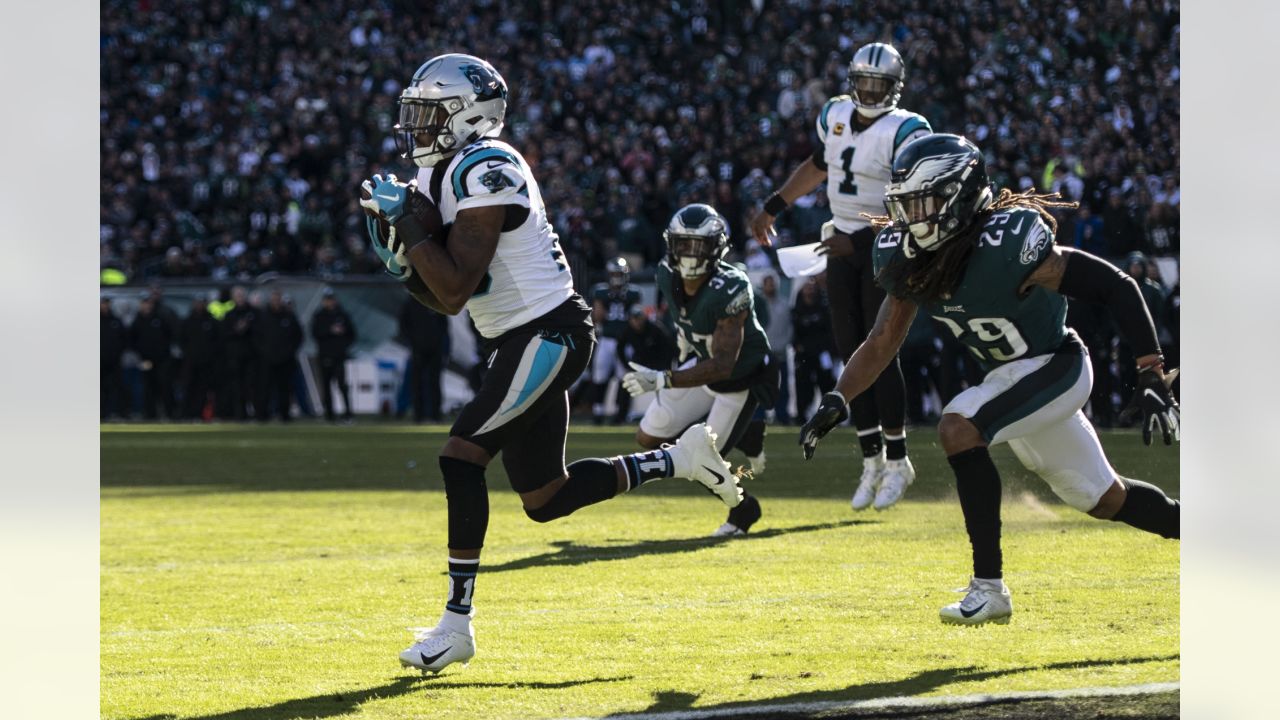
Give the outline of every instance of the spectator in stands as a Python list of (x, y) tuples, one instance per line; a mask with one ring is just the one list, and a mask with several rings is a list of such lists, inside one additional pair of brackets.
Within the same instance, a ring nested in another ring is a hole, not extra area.
[(302, 330), (297, 317), (285, 304), (281, 291), (272, 289), (267, 309), (255, 321), (255, 343), (260, 361), (260, 387), (258, 399), (255, 404), (259, 421), (266, 421), (270, 418), (272, 402), (283, 423), (290, 421), (293, 376), (296, 366), (296, 356), (303, 340)]
[(310, 330), (317, 349), (317, 362), (320, 372), (320, 392), (326, 420), (333, 423), (336, 419), (332, 391), (335, 383), (342, 397), (344, 410), (343, 420), (348, 423), (352, 418), (351, 402), (346, 373), (346, 361), (357, 336), (355, 328), (347, 312), (341, 306), (333, 289), (327, 286), (322, 292), (321, 306), (312, 317)]
[(157, 309), (157, 301), (154, 294), (146, 293), (141, 298), (138, 311), (129, 329), (129, 345), (140, 357), (139, 367), (143, 389), (143, 416), (150, 420), (158, 419), (160, 410), (165, 418), (176, 419), (173, 382), (171, 346), (175, 338), (172, 326)]
[(128, 332), (123, 322), (113, 311), (110, 298), (104, 294), (100, 298), (100, 312), (101, 316), (99, 342), (100, 348), (100, 419), (125, 418), (129, 416), (129, 403), (125, 402), (122, 368), (123, 354), (128, 344)]
[(184, 418), (193, 420), (204, 419), (206, 406), (216, 407), (216, 392), (217, 369), (222, 362), (223, 329), (221, 323), (209, 312), (206, 297), (195, 297), (189, 313), (182, 323), (180, 337), (183, 358), (182, 375), (184, 391)]
[(423, 305), (411, 297), (405, 297), (399, 316), (399, 334), (410, 350), (410, 359), (407, 371), (415, 422), (439, 422), (443, 416), (442, 374), (450, 349), (448, 318)]

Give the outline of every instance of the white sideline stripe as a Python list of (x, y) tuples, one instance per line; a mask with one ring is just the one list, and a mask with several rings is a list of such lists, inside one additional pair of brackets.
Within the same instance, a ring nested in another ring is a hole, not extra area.
[[(821, 701), (806, 703), (764, 704), (727, 708), (716, 708), (650, 713), (614, 714), (607, 717), (618, 720), (697, 720), (783, 713), (811, 713), (841, 711), (886, 710), (920, 708), (933, 708), (945, 706), (970, 706), (1013, 701), (1128, 696), (1152, 694), (1180, 690), (1180, 682), (1167, 682), (1124, 686), (1078, 688), (1052, 691), (1018, 691), (950, 696), (922, 697), (902, 696), (853, 701)], [(590, 717), (582, 716), (563, 720), (597, 720)]]

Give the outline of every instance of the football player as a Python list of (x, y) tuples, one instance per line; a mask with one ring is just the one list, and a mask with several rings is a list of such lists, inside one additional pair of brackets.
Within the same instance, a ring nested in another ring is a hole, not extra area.
[[(904, 61), (892, 45), (872, 42), (856, 51), (848, 67), (849, 94), (831, 98), (823, 107), (816, 121), (819, 145), (812, 157), (803, 162), (751, 221), (751, 230), (758, 242), (769, 246), (774, 219), (791, 203), (824, 183), (834, 218), (823, 226), (819, 253), (827, 255), (827, 287), (835, 345), (843, 360), (847, 360), (874, 324), (885, 291), (876, 284), (872, 268), (872, 243), (876, 233), (862, 214), (880, 214), (893, 161), (908, 142), (931, 133), (930, 124), (918, 114), (897, 107), (905, 79)], [(916, 474), (907, 453), (905, 429), (905, 381), (896, 354), (873, 386), (853, 397), (852, 413), (863, 458), (863, 471), (850, 503), (856, 511), (872, 505), (880, 511), (898, 502)]]
[[(500, 139), (509, 89), (498, 71), (485, 60), (462, 54), (446, 54), (425, 62), (401, 94), (396, 138), (403, 153), (420, 168), (413, 184), (378, 176), (365, 184), (362, 205), (387, 221), (396, 237), (385, 237), (377, 222), (368, 223), (375, 250), (392, 274), (407, 281), (420, 301), (451, 316), (466, 308), (484, 340), (488, 368), (478, 393), (462, 410), (438, 456), (447, 500), (449, 593), (439, 625), (419, 632), (415, 642), (399, 655), (402, 664), (435, 673), (454, 662), (467, 662), (476, 652), (471, 619), (477, 572), (488, 521), (486, 467), (498, 453), (529, 518), (545, 523), (660, 478), (679, 476), (702, 482), (731, 507), (740, 503), (740, 490), (730, 468), (716, 453), (716, 437), (703, 424), (690, 428), (674, 446), (619, 457), (582, 459), (565, 466), (564, 458), (568, 416), (568, 388), (587, 366), (595, 341), (589, 307), (576, 292), (532, 170), (518, 151)], [(443, 240), (426, 236), (418, 207), (428, 199), (437, 207), (446, 230)]]
[(1002, 579), (1000, 478), (987, 447), (1006, 442), (1025, 466), (1040, 476), (1064, 502), (1096, 518), (1122, 522), (1166, 538), (1179, 539), (1180, 503), (1147, 482), (1120, 477), (1110, 465), (1095, 432), (1081, 410), (1090, 393), (1093, 372), (1083, 343), (1065, 324), (1067, 297), (1106, 305), (1137, 358), (1138, 387), (1125, 413), (1141, 416), (1144, 443), (1158, 427), (1166, 446), (1179, 437), (1179, 407), (1169, 388), (1177, 370), (1165, 371), (1155, 329), (1138, 286), (1129, 276), (1104, 260), (1054, 243), (1056, 223), (1046, 207), (1075, 207), (1046, 196), (992, 192), (981, 151), (965, 138), (940, 133), (912, 142), (899, 153), (885, 197), (889, 215), (875, 242), (876, 279), (889, 291), (872, 331), (849, 360), (836, 386), (802, 429), (800, 442), (808, 459), (819, 440), (846, 416), (845, 402), (871, 385), (897, 352), (919, 308), (950, 329), (987, 371), (982, 383), (959, 393), (944, 409), (938, 432), (954, 474), (973, 557), (973, 574), (964, 599), (940, 609), (943, 622), (965, 624), (1008, 621), (1013, 611), (1010, 593)]
[[(617, 348), (618, 342), (626, 328), (631, 310), (640, 304), (640, 293), (629, 286), (629, 266), (625, 257), (617, 257), (607, 262), (608, 281), (595, 286), (592, 291), (593, 317), (596, 327), (601, 329), (597, 339), (597, 346), (592, 361), (591, 375), (592, 391), (594, 395), (593, 412), (596, 423), (602, 423), (605, 411), (605, 401), (610, 387), (625, 371), (618, 357)], [(618, 403), (620, 414), (622, 403)]]
[[(632, 370), (623, 377), (623, 386), (634, 397), (651, 391), (657, 394), (641, 419), (636, 439), (643, 448), (657, 448), (694, 423), (705, 420), (718, 440), (718, 450), (722, 456), (736, 446), (746, 454), (755, 471), (763, 471), (763, 431), (747, 435), (757, 406), (772, 407), (779, 389), (779, 369), (771, 357), (769, 343), (756, 314), (752, 284), (745, 273), (722, 260), (728, 248), (729, 226), (724, 217), (707, 204), (690, 204), (677, 211), (664, 232), (667, 254), (656, 270), (656, 287), (666, 299), (676, 330), (680, 356), (677, 370), (654, 369), (631, 363)], [(761, 515), (759, 502), (744, 490), (742, 504), (730, 509), (727, 521), (712, 534), (716, 536), (745, 535)]]

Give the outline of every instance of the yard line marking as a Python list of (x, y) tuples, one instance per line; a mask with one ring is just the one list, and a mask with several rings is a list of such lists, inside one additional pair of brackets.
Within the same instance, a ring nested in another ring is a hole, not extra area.
[[(900, 696), (853, 701), (820, 701), (805, 703), (768, 704), (649, 713), (612, 714), (608, 716), (611, 720), (701, 720), (781, 713), (818, 713), (933, 708), (948, 706), (973, 706), (996, 703), (1020, 701), (1146, 695), (1180, 690), (1180, 682), (1168, 682), (1124, 686), (1090, 687), (1050, 691), (1016, 691), (997, 693), (927, 697)], [(588, 715), (563, 720), (597, 720)]]

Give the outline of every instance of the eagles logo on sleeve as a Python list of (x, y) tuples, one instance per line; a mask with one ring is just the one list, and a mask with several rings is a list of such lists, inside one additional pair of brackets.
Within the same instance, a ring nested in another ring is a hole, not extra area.
[(1037, 218), (1036, 222), (1031, 225), (1020, 254), (1020, 262), (1025, 265), (1030, 265), (1041, 259), (1044, 249), (1051, 244), (1051, 238), (1044, 224)]
[(725, 310), (727, 316), (735, 316), (748, 309), (751, 305), (751, 293), (748, 285), (732, 297)]

